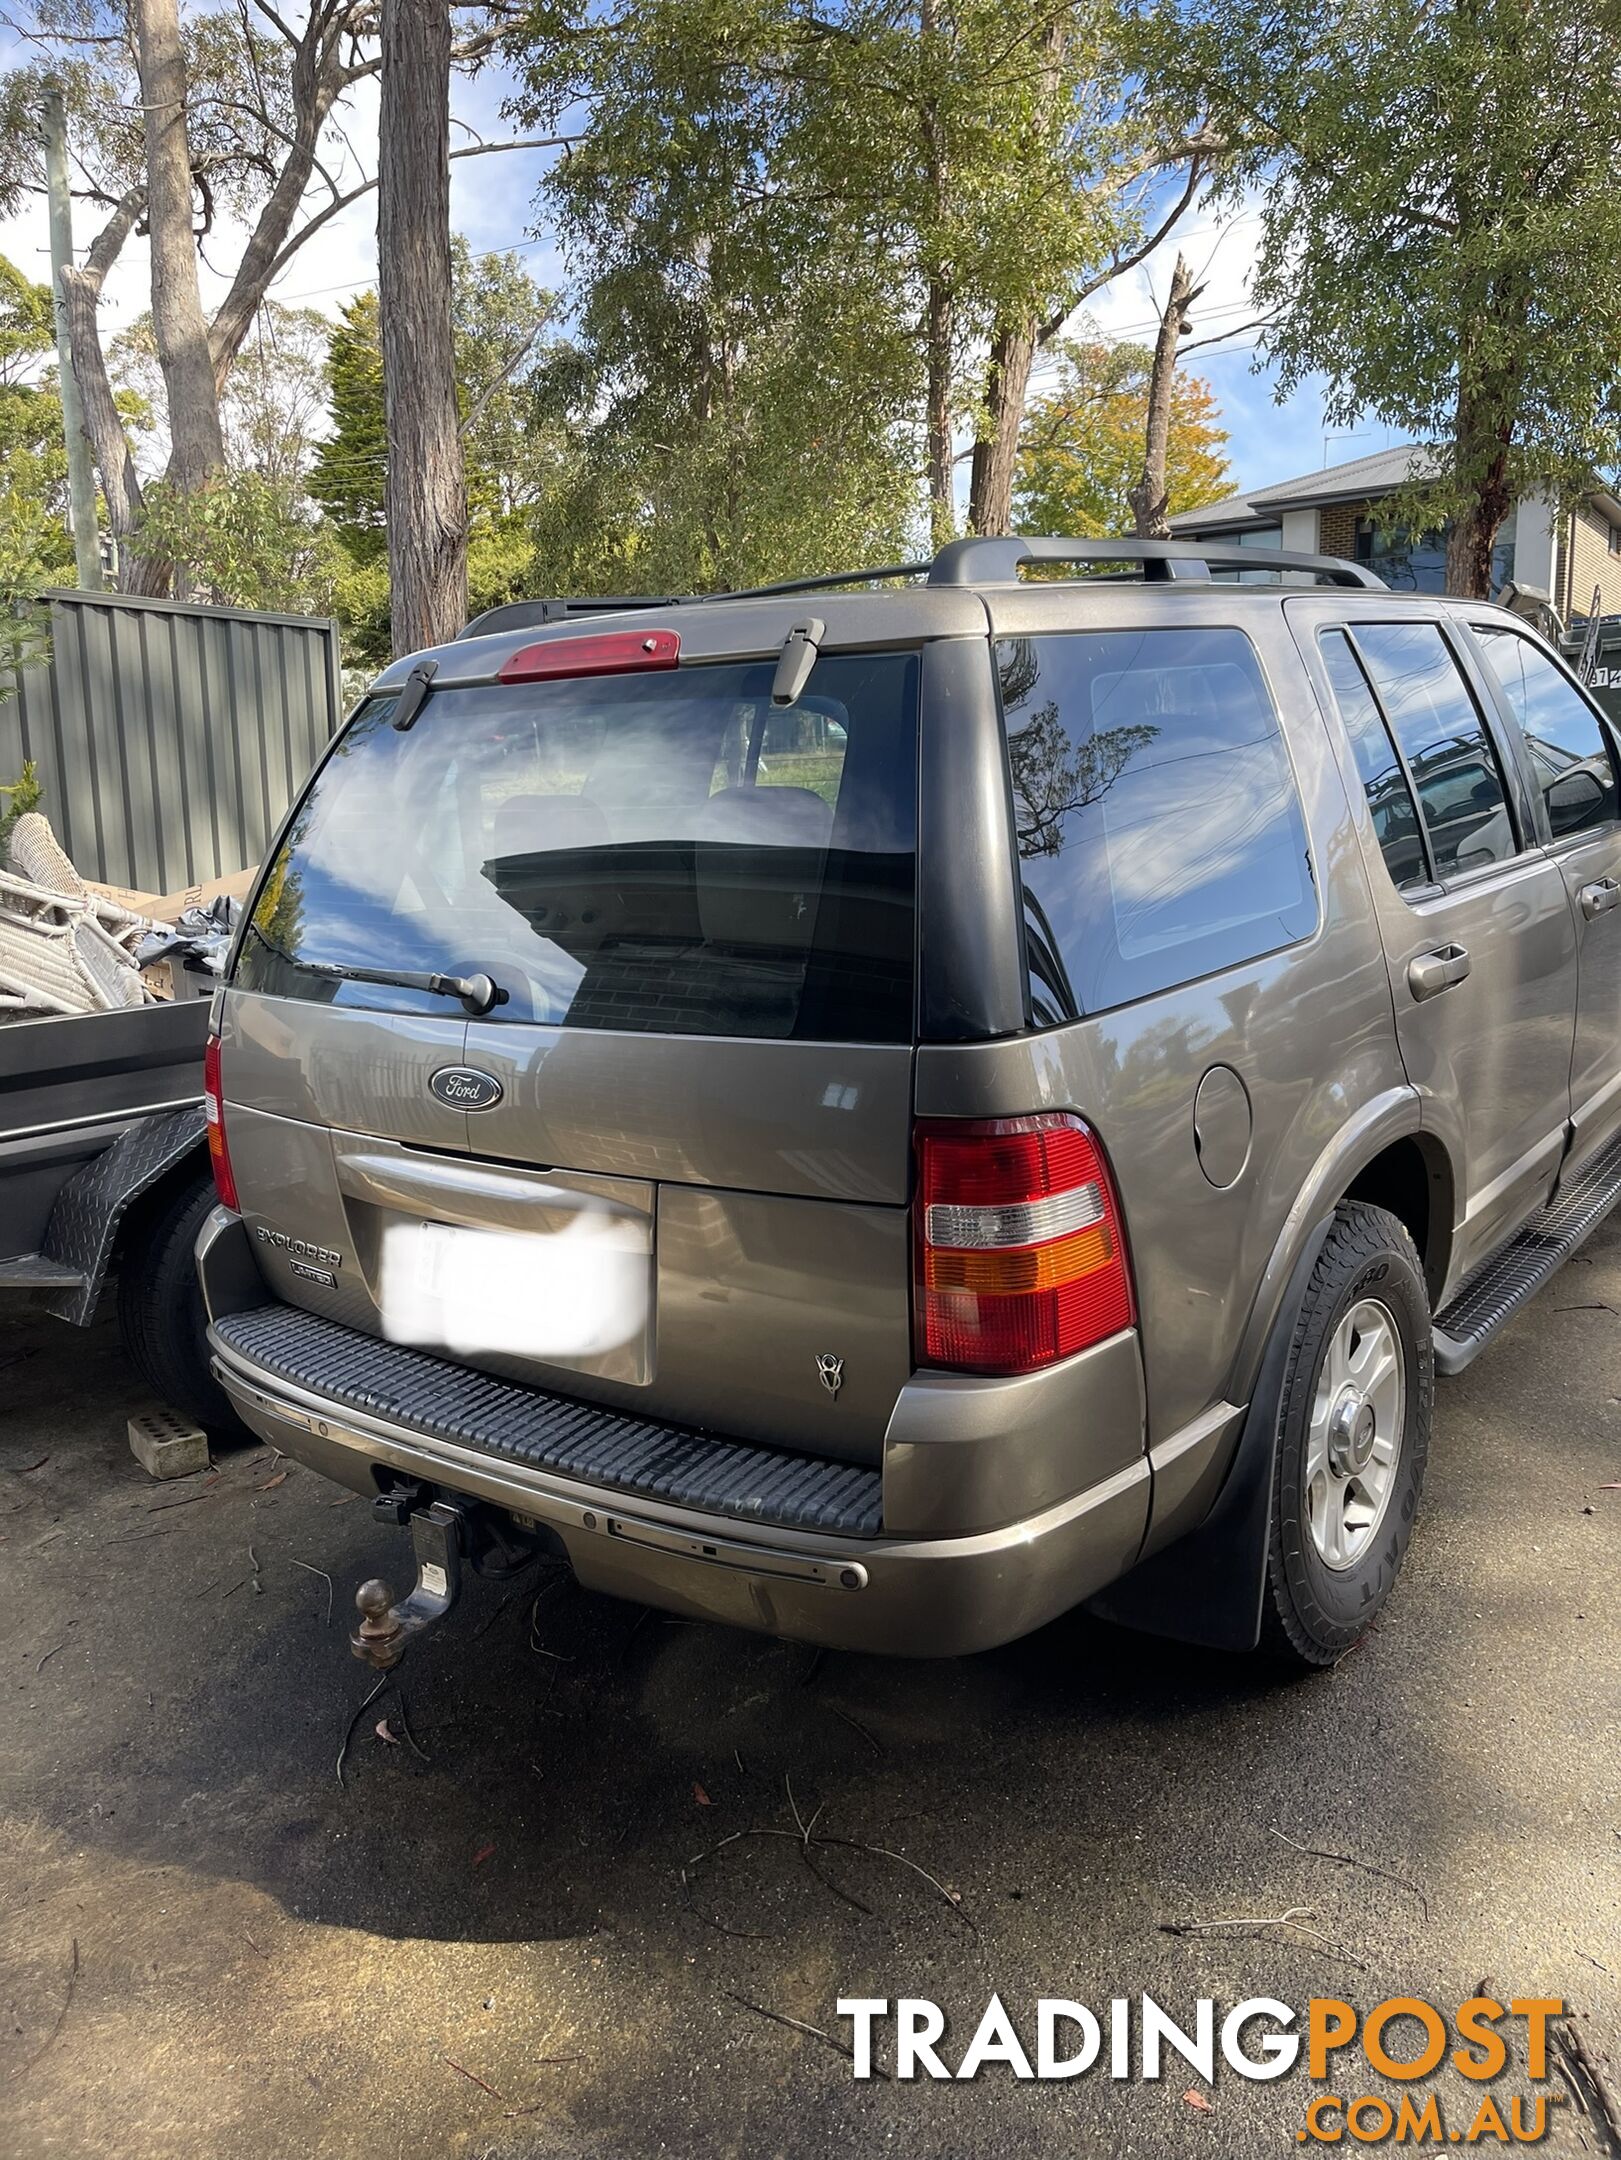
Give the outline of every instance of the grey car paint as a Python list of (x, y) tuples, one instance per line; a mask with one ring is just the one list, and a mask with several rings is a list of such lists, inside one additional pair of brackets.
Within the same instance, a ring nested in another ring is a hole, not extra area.
[[(1314, 643), (1320, 624), (1420, 613), (1444, 622), (1493, 726), (1503, 720), (1460, 611), (1425, 602), (1244, 587), (1081, 584), (817, 596), (829, 649), (925, 644), (919, 807), (920, 1039), (915, 1048), (632, 1036), (382, 1015), (228, 990), (223, 1014), (227, 1119), (245, 1219), (217, 1215), (203, 1243), (202, 1274), (215, 1316), (268, 1292), (374, 1334), (385, 1325), (367, 1268), (377, 1209), (493, 1224), (559, 1186), (620, 1179), (627, 1208), (651, 1210), (656, 1319), (634, 1372), (471, 1351), (466, 1360), (577, 1395), (883, 1468), (884, 1532), (861, 1546), (859, 1592), (838, 1588), (839, 1541), (743, 1526), (594, 1491), (325, 1406), (221, 1356), (221, 1375), (249, 1422), (313, 1465), (366, 1492), (389, 1467), (472, 1492), (551, 1524), (583, 1581), (678, 1609), (852, 1647), (947, 1651), (1002, 1640), (1075, 1602), (1202, 1518), (1220, 1485), (1286, 1284), (1315, 1222), (1393, 1142), (1421, 1148), (1436, 1200), (1427, 1259), (1434, 1300), (1547, 1194), (1568, 1135), (1578, 932), (1568, 882), (1601, 847), (1548, 849), (1526, 774), (1511, 766), (1515, 812), (1533, 842), (1514, 862), (1411, 904), (1392, 888)], [(1044, 1032), (1027, 1027), (1007, 769), (990, 640), (1079, 629), (1161, 626), (1167, 621), (1242, 628), (1270, 680), (1305, 814), (1319, 916), (1311, 934), (1261, 959)], [(1026, 1380), (981, 1379), (914, 1368), (909, 1323), (911, 1118), (1004, 1116), (1073, 1108), (1098, 1134), (1123, 1201), (1139, 1310), (1136, 1328)], [(774, 653), (804, 603), (762, 599), (636, 616), (680, 631), (684, 661)], [(580, 633), (568, 626), (465, 640), (436, 654), (442, 683), (486, 680), (521, 646)], [(493, 1109), (466, 1113), (438, 1104), (426, 1083), (446, 1063), (490, 1074), (502, 1091)], [(1445, 942), (1467, 945), (1475, 966), (1446, 996), (1413, 998), (1409, 966)], [(274, 1235), (294, 1234), (343, 1252), (331, 1286), (294, 1276)], [(1611, 1074), (1583, 1107), (1607, 1133), (1621, 1114)], [(831, 1401), (815, 1374), (820, 1350), (843, 1354), (849, 1382)]]

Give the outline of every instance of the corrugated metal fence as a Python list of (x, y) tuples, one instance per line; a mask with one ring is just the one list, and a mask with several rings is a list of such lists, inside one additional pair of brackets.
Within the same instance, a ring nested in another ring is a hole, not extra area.
[(286, 807), (339, 720), (338, 626), (326, 619), (264, 614), (106, 594), (51, 592), (51, 659), (0, 684), (0, 734), (0, 784), (15, 779), (27, 759), (37, 765), (44, 810), (83, 876), (154, 892), (168, 892), (258, 863)]

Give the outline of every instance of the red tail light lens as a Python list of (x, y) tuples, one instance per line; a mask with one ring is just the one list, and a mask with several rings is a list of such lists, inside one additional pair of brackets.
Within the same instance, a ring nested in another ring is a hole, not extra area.
[(206, 1044), (204, 1070), (204, 1101), (210, 1162), (218, 1196), (223, 1205), (235, 1212), (239, 1212), (239, 1203), (226, 1138), (220, 1070), (220, 1038), (210, 1034)]
[(1102, 1154), (1084, 1123), (1072, 1115), (1052, 1113), (996, 1121), (919, 1121), (915, 1134), (918, 1156), (916, 1346), (920, 1363), (988, 1374), (1022, 1374), (1076, 1353), (1132, 1324), (1134, 1305), (1118, 1202)]

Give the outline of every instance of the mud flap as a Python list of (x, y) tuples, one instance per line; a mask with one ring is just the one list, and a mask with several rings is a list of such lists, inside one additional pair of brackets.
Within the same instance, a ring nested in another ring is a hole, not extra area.
[(205, 1147), (206, 1127), (201, 1104), (171, 1113), (145, 1117), (133, 1123), (100, 1155), (88, 1163), (60, 1190), (42, 1243), (45, 1256), (80, 1277), (77, 1283), (54, 1292), (42, 1300), (44, 1309), (73, 1324), (87, 1327), (94, 1316), (121, 1224), (131, 1204), (188, 1155)]
[(1313, 1227), (1292, 1272), (1271, 1331), (1237, 1449), (1225, 1483), (1204, 1522), (1086, 1602), (1085, 1610), (1109, 1622), (1199, 1646), (1232, 1651), (1252, 1651), (1259, 1645), (1267, 1566), (1279, 1417), (1290, 1350), (1308, 1283), (1334, 1219), (1331, 1213)]

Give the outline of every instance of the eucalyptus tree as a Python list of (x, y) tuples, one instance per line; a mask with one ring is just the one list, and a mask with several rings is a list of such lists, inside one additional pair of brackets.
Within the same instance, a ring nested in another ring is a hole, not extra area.
[(1318, 372), (1326, 379), (1325, 424), (1344, 427), (1370, 415), (1430, 450), (1434, 476), (1406, 489), (1390, 508), (1413, 530), (1450, 529), (1446, 572), (1451, 591), (1481, 598), (1489, 591), (1494, 540), (1516, 499), (1535, 487), (1571, 498), (1621, 459), (1621, 340), (1616, 333), (1615, 274), (1621, 255), (1621, 17), (1609, 0), (1565, 0), (1557, 7), (1491, 0), (1170, 0), (1149, 26), (1162, 74), (1209, 101), (1238, 146), (1227, 185), (1258, 196), (1262, 239), (1253, 289), (1258, 311), (1276, 317), (1265, 339), (1282, 397)]

